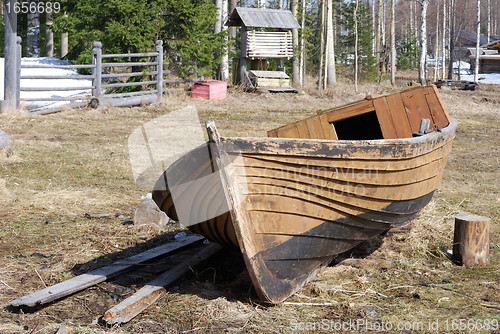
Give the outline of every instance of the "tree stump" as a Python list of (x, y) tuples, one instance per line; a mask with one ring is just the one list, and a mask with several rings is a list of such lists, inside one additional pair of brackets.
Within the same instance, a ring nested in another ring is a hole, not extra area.
[(486, 217), (471, 215), (461, 215), (455, 217), (455, 224), (453, 248), (453, 261), (459, 265), (472, 266), (485, 266), (489, 265), (489, 247), (490, 243), (489, 239), (490, 219)]

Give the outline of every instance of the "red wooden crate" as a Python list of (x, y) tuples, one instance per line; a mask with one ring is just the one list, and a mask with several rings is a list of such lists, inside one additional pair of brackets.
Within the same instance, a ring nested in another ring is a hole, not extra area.
[(206, 81), (194, 82), (192, 89), (192, 98), (203, 98), (211, 100), (224, 100), (227, 96), (227, 84), (225, 81), (211, 80), (204, 80)]

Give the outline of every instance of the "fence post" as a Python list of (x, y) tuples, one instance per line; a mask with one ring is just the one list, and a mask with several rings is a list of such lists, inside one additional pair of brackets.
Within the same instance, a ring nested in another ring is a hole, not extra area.
[(22, 38), (19, 36), (17, 36), (16, 41), (16, 92), (15, 109), (19, 108), (20, 102), (20, 85), (21, 67), (22, 47)]
[(5, 0), (4, 2), (5, 14), (4, 12), (5, 25), (4, 52), (5, 56), (4, 71), (4, 99), (1, 104), (1, 111), (14, 111), (16, 108), (16, 97), (17, 95), (16, 90), (17, 78), (16, 80), (17, 71), (16, 67), (18, 63), (17, 56), (18, 58), (17, 49), (17, 11), (14, 10), (15, 0)]
[(163, 96), (163, 41), (161, 40), (157, 40), (156, 43), (156, 52), (158, 52), (157, 61), (157, 82), (156, 87), (158, 98), (158, 102), (160, 102)]
[(92, 52), (92, 64), (94, 67), (92, 70), (93, 80), (93, 84), (94, 88), (92, 90), (92, 97), (98, 97), (101, 95), (102, 65), (102, 43), (98, 41), (94, 41), (92, 44), (93, 47)]

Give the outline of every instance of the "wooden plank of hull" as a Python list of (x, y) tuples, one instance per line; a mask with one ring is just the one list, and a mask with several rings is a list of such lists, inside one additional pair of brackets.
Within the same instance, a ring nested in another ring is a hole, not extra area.
[[(336, 168), (352, 169), (354, 165), (356, 169), (367, 170), (384, 170), (388, 171), (393, 170), (402, 170), (414, 168), (443, 158), (451, 152), (452, 145), (451, 141), (442, 147), (433, 151), (428, 154), (406, 159), (380, 160), (344, 159), (331, 159), (308, 157), (307, 166), (312, 167), (326, 167), (333, 166)], [(264, 161), (279, 161), (285, 163), (293, 164), (297, 163), (297, 158), (292, 156), (276, 155), (272, 156), (268, 155), (254, 154), (245, 154), (244, 161), (251, 161), (252, 159)]]

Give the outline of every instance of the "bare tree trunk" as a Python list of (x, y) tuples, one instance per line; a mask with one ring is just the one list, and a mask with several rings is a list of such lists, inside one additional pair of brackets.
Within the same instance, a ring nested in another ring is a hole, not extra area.
[(327, 86), (336, 86), (335, 60), (333, 30), (333, 0), (327, 0), (327, 49), (326, 53), (327, 57), (327, 69), (326, 73), (327, 81)]
[[(236, 27), (231, 26), (233, 27), (230, 27), (230, 40), (231, 44), (229, 48), (229, 54), (232, 56), (230, 57), (234, 58), (235, 51), (236, 52), (234, 43), (236, 39), (237, 34)], [(237, 73), (238, 73), (237, 68), (233, 62), (233, 59), (231, 59), (231, 71), (235, 73), (232, 73), (232, 83), (236, 82), (237, 78), (235, 78), (236, 73)], [(229, 16), (237, 6), (237, 0), (230, 0), (230, 9)]]
[(441, 79), (445, 80), (446, 70), (445, 72), (446, 64), (446, 24), (447, 18), (446, 20), (447, 15), (446, 6), (446, 0), (443, 0), (443, 12), (442, 33), (442, 72)]
[(395, 83), (395, 77), (396, 61), (396, 57), (395, 36), (395, 0), (391, 0), (391, 83), (394, 87)]
[(372, 20), (372, 53), (374, 57), (376, 53), (376, 51), (377, 45), (375, 31), (376, 31), (375, 14), (375, 0), (372, 0), (371, 10)]
[(61, 54), (61, 58), (64, 58), (68, 53), (68, 43), (69, 37), (67, 32), (63, 32), (61, 35), (61, 45), (60, 50)]
[(420, 52), (419, 71), (419, 82), (423, 85), (427, 84), (427, 70), (426, 66), (427, 46), (427, 31), (426, 27), (427, 23), (426, 17), (428, 4), (429, 4), (429, 0), (419, 0), (421, 7), (421, 25), (420, 42), (421, 48)]
[[(228, 37), (226, 33), (225, 39), (226, 45), (224, 48), (221, 63), (221, 80), (226, 82), (229, 81), (229, 58), (227, 45), (228, 41)], [(228, 0), (222, 0), (221, 3), (222, 4), (221, 9), (221, 31), (226, 31), (228, 27), (224, 25), (227, 20), (228, 16)]]
[(302, 0), (301, 2), (302, 6), (301, 28), (302, 35), (301, 36), (300, 45), (301, 51), (300, 64), (300, 68), (299, 72), (300, 76), (300, 86), (303, 87), (305, 82), (305, 26), (306, 4), (306, 0)]
[(490, 43), (491, 29), (491, 0), (487, 0), (487, 42)]
[(439, 51), (438, 53), (439, 47), (439, 5), (438, 0), (436, 0), (436, 22), (435, 39), (434, 56), (435, 60), (434, 73), (434, 81), (436, 81), (439, 70)]
[[(298, 48), (299, 44), (298, 34), (298, 30), (299, 29), (296, 28), (292, 29), (292, 43), (294, 52), (292, 60), (292, 81), (296, 86), (299, 82), (299, 56), (298, 52), (299, 52)], [(291, 8), (292, 14), (296, 19), (297, 17), (297, 6), (298, 0), (292, 0)]]
[(354, 57), (354, 79), (355, 91), (358, 92), (358, 21), (357, 14), (359, 2), (359, 0), (356, 0), (355, 4), (356, 3), (354, 12), (353, 17), (354, 15), (354, 26), (355, 38)]
[(46, 54), (49, 58), (54, 56), (54, 50), (53, 31), (51, 30), (52, 26), (52, 22), (51, 15), (50, 13), (46, 13), (46, 23), (45, 42)]
[(382, 20), (382, 12), (383, 6), (382, 1), (384, 0), (378, 0), (378, 10), (377, 27), (376, 46), (377, 44), (376, 53), (377, 67), (380, 73), (381, 63), (380, 65), (381, 59), (380, 60), (381, 51), (381, 40)]
[(323, 74), (322, 76), (323, 70), (324, 48), (324, 42), (325, 20), (325, 5), (324, 0), (319, 0), (321, 1), (320, 8), (321, 12), (320, 19), (320, 57), (319, 61), (318, 80), (318, 89), (322, 89), (323, 87)]
[(476, 33), (477, 35), (476, 40), (475, 61), (474, 78), (474, 82), (478, 84), (478, 80), (480, 57), (480, 50), (479, 52), (480, 46), (480, 26), (481, 20), (480, 11), (481, 1), (477, 0), (477, 12)]
[(456, 4), (456, 0), (450, 0), (450, 7), (451, 5), (450, 12), (450, 22), (451, 20), (450, 27), (450, 32), (449, 36), (450, 40), (449, 45), (449, 54), (448, 75), (448, 79), (452, 81), (453, 75), (453, 69), (454, 53), (455, 37), (454, 39), (455, 31), (455, 18)]
[(221, 32), (222, 23), (222, 0), (215, 0), (216, 12), (216, 16), (217, 20), (214, 25), (214, 33), (216, 34)]
[[(27, 15), (27, 57), (40, 57), (40, 41), (39, 37), (40, 31), (40, 14), (38, 11), (38, 6), (39, 0), (29, 0), (28, 5), (30, 9)], [(31, 10), (32, 6), (35, 10)]]
[(413, 22), (414, 18), (413, 1), (414, 0), (410, 0), (409, 2), (410, 12), (410, 27), (411, 33), (413, 33), (414, 27)]

